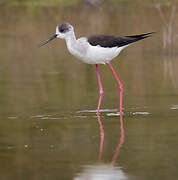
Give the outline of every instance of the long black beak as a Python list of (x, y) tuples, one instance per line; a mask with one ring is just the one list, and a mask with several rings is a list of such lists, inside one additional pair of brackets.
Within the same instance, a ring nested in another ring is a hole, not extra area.
[(39, 46), (40, 47), (46, 44), (57, 37), (57, 34), (55, 34), (48, 39), (40, 43)]

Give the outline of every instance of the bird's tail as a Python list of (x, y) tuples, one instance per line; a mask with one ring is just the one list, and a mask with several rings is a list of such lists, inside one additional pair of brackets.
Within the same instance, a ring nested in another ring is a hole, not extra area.
[(142, 34), (136, 35), (128, 36), (124, 36), (132, 39), (131, 41), (133, 41), (130, 43), (135, 42), (142, 39), (149, 37), (156, 32), (151, 32), (149, 33)]

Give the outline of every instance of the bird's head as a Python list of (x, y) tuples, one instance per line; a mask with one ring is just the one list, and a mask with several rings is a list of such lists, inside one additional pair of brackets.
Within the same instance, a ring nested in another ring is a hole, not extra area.
[(46, 44), (52, 40), (56, 38), (67, 39), (72, 36), (74, 35), (74, 31), (73, 26), (68, 23), (63, 23), (59, 24), (56, 28), (56, 34), (55, 34), (48, 39), (44, 41), (39, 44), (40, 47)]
[(68, 23), (62, 23), (56, 27), (56, 32), (57, 38), (66, 39), (72, 35), (73, 35), (74, 32), (73, 27), (73, 26)]

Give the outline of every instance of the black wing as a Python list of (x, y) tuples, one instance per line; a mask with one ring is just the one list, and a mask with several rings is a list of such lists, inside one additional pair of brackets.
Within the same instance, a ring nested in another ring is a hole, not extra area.
[(139, 35), (125, 36), (120, 37), (120, 36), (101, 35), (97, 35), (91, 36), (88, 37), (88, 41), (92, 46), (96, 46), (98, 45), (102, 47), (121, 47), (137, 41), (148, 37), (152, 35), (153, 33), (153, 32), (151, 33), (141, 34)]

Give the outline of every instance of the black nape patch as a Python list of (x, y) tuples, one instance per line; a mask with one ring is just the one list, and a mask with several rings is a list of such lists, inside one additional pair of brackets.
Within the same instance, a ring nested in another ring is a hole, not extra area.
[(59, 32), (64, 33), (68, 31), (69, 31), (70, 27), (68, 23), (61, 23), (58, 27)]

